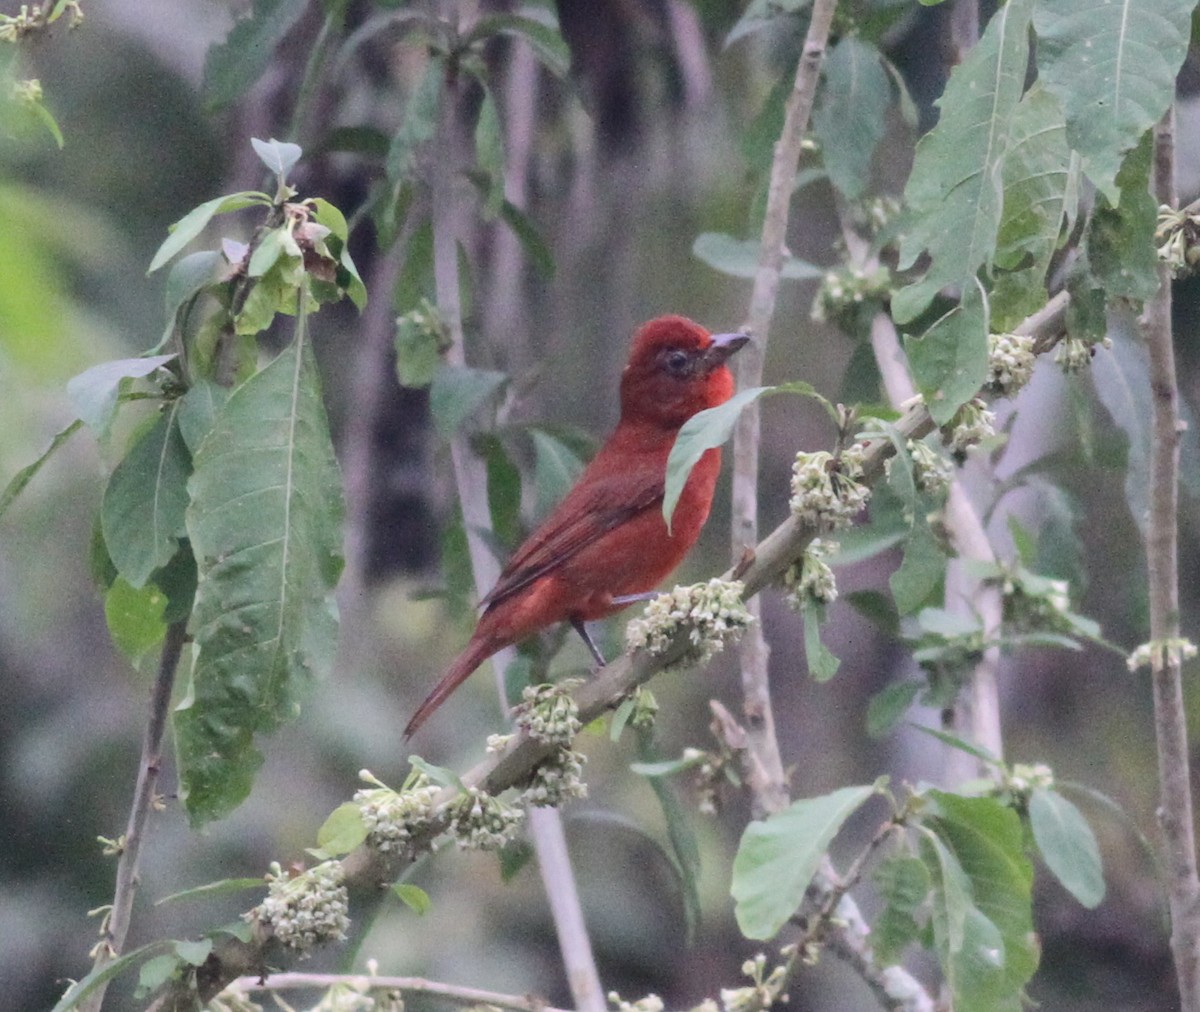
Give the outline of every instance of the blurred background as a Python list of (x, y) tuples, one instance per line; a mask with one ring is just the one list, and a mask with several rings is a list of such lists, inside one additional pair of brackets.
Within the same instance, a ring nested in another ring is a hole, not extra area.
[[(556, 9), (573, 57), (568, 81), (547, 75), (522, 44), (502, 44), (489, 56), (508, 135), (509, 199), (524, 208), (554, 257), (553, 274), (535, 267), (502, 223), (480, 224), (470, 256), (469, 361), (515, 377), (507, 417), (598, 440), (615, 423), (617, 378), (634, 327), (659, 313), (682, 313), (715, 330), (735, 330), (746, 316), (750, 284), (715, 272), (690, 252), (701, 231), (753, 237), (748, 210), (763, 174), (760, 112), (777, 81), (790, 78), (799, 35), (785, 26), (722, 47), (743, 6), (721, 0), (561, 0)], [(244, 97), (215, 109), (202, 87), (205, 56), (248, 5), (198, 0), (86, 4), (83, 27), (32, 40), (23, 51), (67, 142), (0, 140), (0, 480), (5, 482), (73, 418), (64, 383), (88, 365), (148, 349), (163, 333), (163, 276), (144, 273), (169, 224), (209, 197), (261, 184), (249, 137), (293, 136), (309, 151), (295, 178), (303, 195), (326, 196), (350, 215), (360, 209), (383, 175), (379, 157), (331, 150), (334, 128), (369, 125), (391, 133), (422, 67), (416, 48), (384, 33), (329, 65), (305, 120), (290, 134), (296, 89), (321, 22), (320, 4), (303, 5), (257, 83)], [(354, 792), (361, 767), (398, 786), (408, 767), (400, 728), (471, 630), (471, 615), (438, 599), (442, 537), (455, 511), (447, 448), (431, 429), (426, 392), (400, 389), (394, 374), (392, 301), (401, 262), (381, 252), (366, 217), (352, 247), (373, 299), (364, 316), (340, 305), (315, 320), (326, 395), (350, 496), (340, 664), (293, 725), (261, 744), (267, 760), (250, 799), (234, 816), (195, 834), (174, 800), (153, 817), (130, 944), (192, 934), (238, 916), (246, 897), (154, 905), (161, 897), (214, 879), (261, 875), (270, 861), (300, 859), (327, 813)], [(49, 1008), (70, 978), (85, 974), (98, 923), (85, 913), (111, 899), (113, 868), (96, 839), (123, 831), (135, 774), (154, 658), (135, 670), (111, 645), (87, 560), (111, 448), (83, 432), (58, 453), (0, 523), (0, 992), (9, 1008)], [(1118, 801), (1124, 816), (1080, 797), (1102, 847), (1109, 897), (1086, 912), (1040, 869), (1035, 903), (1044, 959), (1029, 992), (1045, 1009), (1166, 1009), (1174, 999), (1162, 886), (1138, 833), (1154, 837), (1157, 785), (1149, 684), (1112, 653), (1032, 651), (1004, 659), (1002, 685), (1007, 758), (1041, 763)], [(761, 947), (739, 938), (728, 892), (729, 864), (749, 807), (732, 792), (714, 815), (691, 815), (702, 853), (702, 920), (689, 941), (660, 807), (647, 781), (629, 772), (634, 746), (585, 735), (590, 796), (563, 813), (605, 985), (632, 999), (652, 990), (677, 1009), (741, 983), (740, 964)], [(1107, 638), (1130, 649), (1146, 637), (1144, 558), (1122, 489), (1129, 448), (1106, 412), (1102, 372), (1067, 379), (1047, 363), (1003, 418), (1011, 437), (997, 473), (973, 460), (967, 479), (1003, 553), (1010, 551), (1006, 517), (1015, 510), (1034, 531), (1052, 522), (1056, 548), (1080, 565), (1079, 610), (1100, 620)], [(355, 952), (355, 969), (376, 958), (380, 970), (569, 1001), (540, 882), (531, 864), (503, 883), (496, 857), (443, 849), (413, 876), (434, 901), (423, 920), (394, 901)], [(795, 798), (890, 774), (894, 784), (938, 779), (943, 757), (930, 739), (903, 729), (879, 742), (867, 738), (863, 717), (870, 695), (911, 671), (911, 658), (842, 600), (832, 607), (824, 638), (843, 666), (827, 685), (806, 676), (799, 619), (770, 591), (764, 600), (775, 710)], [(770, 339), (767, 383), (802, 378), (837, 399), (856, 342), (809, 317), (816, 281), (786, 281)], [(926, 129), (950, 65), (948, 8), (863, 2), (881, 46), (905, 78)], [(797, 398), (765, 401), (761, 525), (766, 532), (786, 516), (790, 461), (798, 448), (828, 448), (834, 436), (821, 409)], [(710, 745), (708, 699), (739, 709), (739, 683), (731, 656), (706, 669), (657, 679), (662, 753)], [(493, 678), (481, 670), (412, 743), (427, 760), (461, 770), (479, 760), (485, 735), (502, 727)], [(820, 181), (797, 195), (789, 244), (793, 255), (823, 266), (837, 262), (833, 192)], [(828, 954), (792, 987), (794, 1010), (872, 1009), (865, 987)], [(875, 159), (875, 192), (900, 194), (917, 134), (897, 113)], [(730, 561), (726, 493), (680, 581), (721, 573)], [(1181, 284), (1177, 306), (1183, 389), (1197, 392), (1196, 290)], [(1196, 621), (1196, 503), (1185, 499), (1181, 564), (1185, 634)], [(885, 586), (897, 558), (888, 553), (840, 572), (841, 592)], [(847, 854), (868, 838), (881, 813), (869, 808), (843, 835)], [(1038, 476), (1010, 495), (1004, 479), (1039, 459)], [(584, 651), (569, 640), (557, 665), (584, 667)], [(1200, 134), (1183, 116), (1181, 166)], [(358, 0), (348, 5), (351, 29), (376, 13)], [(601, 632), (609, 652), (619, 649), (622, 621)], [(134, 1007), (124, 981), (106, 1007)], [(1180, 178), (1183, 200), (1196, 196), (1196, 179)]]

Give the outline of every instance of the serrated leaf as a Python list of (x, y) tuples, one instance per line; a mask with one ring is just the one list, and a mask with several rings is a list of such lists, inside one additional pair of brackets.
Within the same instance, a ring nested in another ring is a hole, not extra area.
[(501, 372), (462, 366), (443, 365), (436, 373), (430, 387), (430, 409), (438, 435), (449, 439), (487, 400), (495, 395), (507, 381), (507, 376)]
[(135, 379), (147, 377), (176, 358), (174, 354), (109, 361), (90, 368), (69, 380), (67, 384), (67, 394), (79, 418), (97, 433), (104, 433), (111, 423), (117, 404), (122, 382), (127, 379)]
[(939, 105), (941, 115), (937, 126), (920, 140), (904, 195), (911, 214), (901, 240), (900, 269), (909, 269), (926, 249), (932, 260), (922, 281), (898, 293), (892, 305), (898, 323), (907, 323), (925, 311), (936, 292), (950, 284), (968, 291), (978, 270), (991, 263), (1001, 216), (1003, 193), (1002, 169), (1014, 112), (1021, 95), (1029, 58), (1029, 28), (1032, 0), (1011, 0), (995, 13), (978, 43), (952, 72)]
[(106, 623), (114, 644), (135, 665), (162, 641), (166, 631), (164, 616), (168, 598), (156, 585), (149, 584), (137, 589), (119, 576), (105, 594), (104, 606)]
[(1038, 76), (1059, 99), (1065, 111), (1068, 143), (1082, 154), (1085, 173), (1115, 207), (1121, 198), (1115, 178), (1125, 155), (1164, 114), (1175, 93), (1175, 80), (1187, 51), (1193, 3), (1189, 0), (1119, 0), (1098, 4), (1090, 0), (1060, 0), (1038, 4), (1032, 21), (1038, 38)]
[(363, 819), (359, 805), (352, 800), (338, 806), (327, 818), (318, 831), (317, 840), (323, 859), (339, 857), (352, 851), (365, 841), (368, 835), (368, 828)]
[(584, 463), (571, 448), (551, 434), (539, 429), (531, 429), (530, 434), (535, 451), (534, 474), (536, 493), (535, 509), (537, 517), (542, 517), (565, 496), (583, 471)]
[(1091, 827), (1075, 805), (1057, 791), (1034, 787), (1029, 798), (1029, 817), (1033, 838), (1046, 865), (1062, 884), (1085, 908), (1094, 909), (1104, 899), (1105, 887), (1099, 849)]
[(251, 138), (251, 145), (262, 163), (273, 173), (281, 179), (285, 178), (302, 156), (302, 150), (299, 145), (291, 142), (282, 142), (272, 138), (268, 141), (264, 141), (258, 138)]
[(194, 825), (228, 814), (248, 793), (261, 758), (253, 743), (254, 734), (270, 731), (295, 716), (309, 682), (329, 667), (336, 644), (337, 623), (330, 595), (341, 569), (341, 486), (313, 358), (301, 315), (294, 344), (230, 395), (195, 457), (186, 522), (200, 577), (193, 615), (194, 659), (190, 692), (174, 715), (182, 796)]
[[(761, 244), (756, 240), (741, 240), (724, 233), (706, 232), (698, 235), (693, 244), (692, 254), (707, 265), (724, 274), (738, 278), (753, 279), (757, 271)], [(781, 267), (781, 277), (785, 279), (802, 280), (824, 277), (824, 269), (790, 255), (785, 255)]]
[(936, 424), (943, 425), (950, 421), (961, 406), (977, 394), (987, 377), (988, 361), (988, 316), (986, 302), (974, 278), (969, 280), (960, 302), (941, 317), (922, 336), (906, 336), (904, 346), (915, 381)]
[[(960, 945), (939, 943), (939, 958), (955, 996), (955, 1010), (975, 1012), (1020, 1008), (1020, 994), (1038, 966), (1038, 950), (1032, 922), (1032, 868), (1024, 852), (1024, 835), (1017, 813), (993, 797), (971, 798), (931, 790), (928, 795), (936, 804), (938, 813), (925, 823), (936, 834), (941, 848), (951, 852), (969, 883), (962, 919)], [(939, 925), (937, 893), (935, 889), (935, 935)], [(949, 878), (943, 877), (943, 897)]]
[(1152, 132), (1148, 132), (1125, 159), (1115, 181), (1120, 194), (1119, 206), (1114, 207), (1103, 194), (1099, 196), (1089, 224), (1086, 240), (1088, 266), (1099, 287), (1104, 288), (1108, 299), (1123, 297), (1140, 302), (1152, 298), (1159, 289), (1158, 258), (1154, 243), (1158, 203), (1149, 191), (1150, 177), (1154, 146)]
[(177, 423), (179, 401), (175, 401), (150, 430), (127, 453), (115, 469), (106, 487), (101, 508), (101, 524), (109, 556), (117, 569), (134, 588), (142, 588), (152, 572), (164, 565), (172, 558), (185, 531), (184, 515), (189, 501), (187, 483), (191, 470), (191, 457)]
[(50, 458), (83, 424), (82, 420), (77, 419), (55, 435), (46, 450), (34, 461), (17, 472), (0, 493), (0, 517), (4, 516), (10, 506)]
[(169, 227), (169, 237), (160, 245), (146, 273), (153, 273), (179, 253), (202, 232), (214, 216), (239, 210), (255, 204), (269, 206), (271, 202), (266, 194), (253, 191), (244, 191), (238, 193), (217, 197), (198, 206)]
[(445, 69), (443, 60), (436, 56), (431, 58), (420, 81), (408, 99), (401, 124), (390, 144), (385, 164), (388, 178), (394, 185), (414, 176), (417, 151), (435, 135)]
[(205, 61), (202, 93), (207, 109), (211, 112), (219, 110), (240, 98), (261, 77), (273, 57), (275, 48), (299, 18), (307, 6), (306, 0), (252, 0), (249, 16), (236, 22), (224, 41), (209, 48)]
[(874, 695), (869, 702), (866, 715), (866, 727), (869, 738), (879, 739), (888, 733), (898, 724), (914, 701), (922, 686), (922, 681), (909, 680), (892, 684)]
[(775, 388), (769, 387), (756, 387), (738, 392), (731, 399), (720, 406), (702, 411), (688, 419), (680, 429), (668, 458), (662, 512), (669, 529), (675, 507), (693, 468), (707, 451), (720, 446), (730, 438), (742, 410), (753, 401)]
[(822, 158), (831, 182), (850, 200), (859, 200), (868, 185), (874, 152), (886, 129), (886, 120), (892, 98), (890, 79), (883, 67), (881, 54), (876, 47), (853, 34), (842, 38), (829, 52), (823, 68), (823, 83), (819, 103), (813, 114), (813, 128), (821, 147)]
[(523, 39), (529, 44), (544, 66), (557, 77), (565, 79), (570, 69), (570, 50), (557, 29), (550, 25), (526, 16), (505, 14), (495, 14), (481, 17), (467, 39), (468, 44), (500, 33)]
[(391, 887), (396, 896), (411, 910), (419, 916), (426, 914), (432, 907), (432, 901), (426, 892), (419, 887), (408, 883), (397, 882)]
[(763, 821), (751, 821), (744, 832), (734, 860), (731, 893), (735, 901), (735, 915), (743, 935), (749, 939), (764, 940), (772, 938), (797, 910), (827, 848), (847, 818), (877, 791), (874, 785), (843, 788), (821, 797), (799, 800)]
[(807, 600), (801, 610), (806, 658), (809, 675), (818, 683), (829, 681), (836, 673), (840, 665), (840, 661), (823, 643), (820, 636), (820, 628), (824, 620), (824, 607)]

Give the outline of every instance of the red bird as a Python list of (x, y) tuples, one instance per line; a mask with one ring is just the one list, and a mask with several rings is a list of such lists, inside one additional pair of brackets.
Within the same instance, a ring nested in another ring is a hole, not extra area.
[(681, 426), (697, 412), (722, 404), (732, 396), (735, 380), (724, 362), (749, 340), (744, 334), (713, 335), (694, 322), (679, 316), (664, 316), (643, 325), (634, 336), (630, 356), (620, 382), (620, 422), (562, 502), (520, 546), (481, 605), (485, 608), (472, 638), (410, 720), (404, 734), (410, 737), (445, 699), (489, 656), (553, 624), (567, 620), (581, 633), (600, 664), (604, 663), (582, 624), (614, 614), (632, 599), (651, 590), (679, 564), (697, 539), (710, 511), (721, 460), (720, 448), (707, 450), (693, 469), (677, 503), (669, 533), (662, 514), (667, 459)]

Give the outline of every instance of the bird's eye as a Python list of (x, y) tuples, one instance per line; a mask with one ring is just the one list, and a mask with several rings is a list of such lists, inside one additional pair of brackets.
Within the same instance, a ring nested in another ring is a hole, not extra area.
[(688, 371), (690, 362), (688, 354), (681, 350), (671, 350), (665, 357), (665, 364), (668, 371), (675, 376), (683, 375)]

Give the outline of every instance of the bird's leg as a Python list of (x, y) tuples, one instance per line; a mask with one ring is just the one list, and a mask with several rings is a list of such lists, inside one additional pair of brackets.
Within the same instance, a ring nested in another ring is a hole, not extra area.
[(571, 625), (580, 635), (586, 644), (599, 667), (606, 667), (606, 660), (592, 639), (583, 620), (579, 616), (575, 616), (570, 619)]
[(658, 591), (646, 591), (637, 593), (613, 597), (611, 602), (615, 605), (624, 605), (637, 602), (649, 600), (657, 596)]

